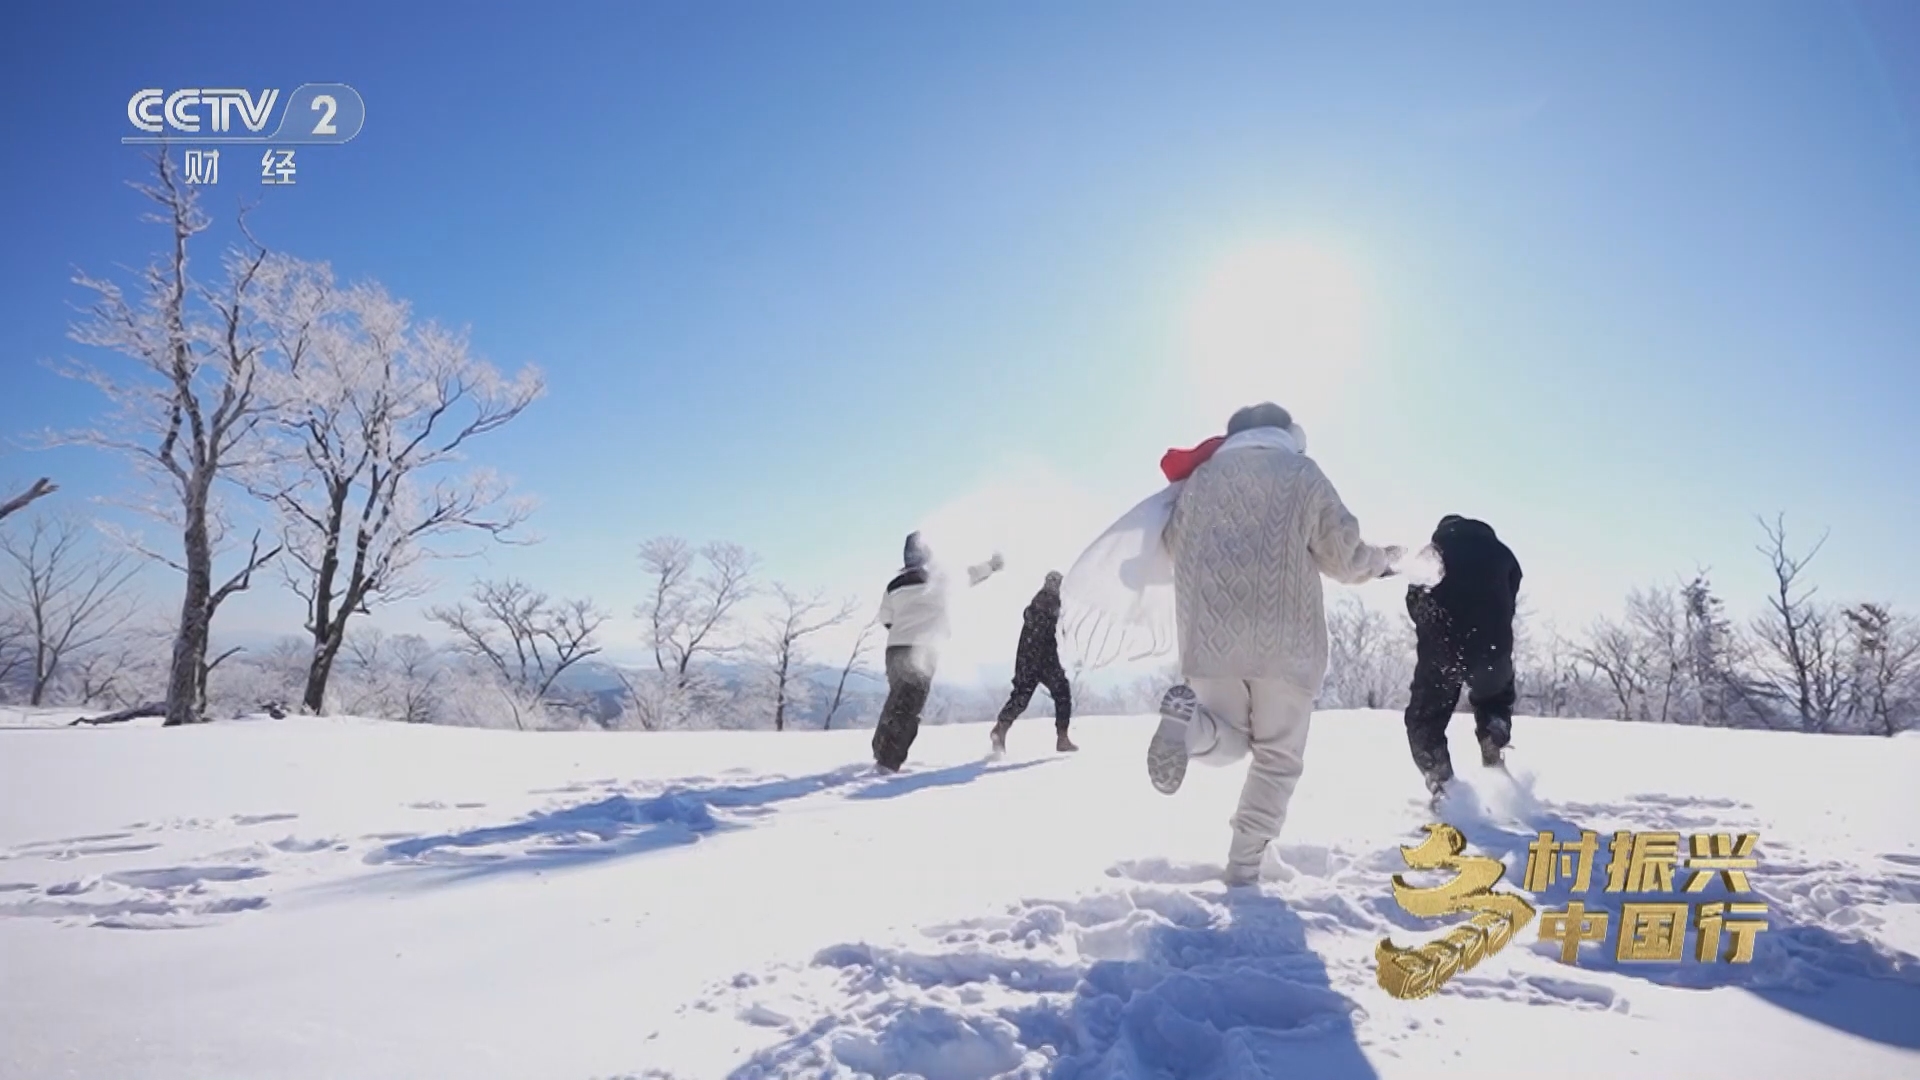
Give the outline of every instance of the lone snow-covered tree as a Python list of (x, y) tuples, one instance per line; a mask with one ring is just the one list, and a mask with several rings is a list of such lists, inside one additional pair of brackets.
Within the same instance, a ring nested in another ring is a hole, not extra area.
[(769, 615), (762, 643), (765, 687), (772, 699), (773, 723), (776, 732), (785, 730), (790, 707), (804, 706), (805, 698), (797, 692), (806, 664), (803, 642), (806, 638), (847, 621), (855, 612), (855, 602), (850, 599), (833, 608), (820, 593), (804, 597), (780, 582), (772, 586), (780, 605)]
[(132, 618), (135, 609), (124, 594), (136, 568), (125, 553), (89, 550), (84, 543), (86, 528), (73, 520), (36, 518), (22, 530), (0, 533), (0, 600), (6, 611), (0, 617), (24, 630), (21, 643), (29, 681), (28, 703), (35, 706), (44, 705), (48, 693), (69, 662), (102, 645)]
[(1760, 644), (1760, 670), (1774, 697), (1792, 708), (1803, 730), (1817, 733), (1831, 730), (1843, 701), (1846, 677), (1842, 633), (1832, 609), (1814, 599), (1818, 588), (1804, 584), (1805, 570), (1824, 545), (1825, 535), (1802, 555), (1792, 555), (1788, 549), (1783, 515), (1770, 522), (1760, 520), (1766, 541), (1757, 548), (1769, 561), (1776, 589), (1768, 601), (1768, 611), (1754, 620), (1754, 635)]
[(70, 334), (78, 343), (112, 351), (131, 361), (131, 375), (78, 364), (67, 372), (98, 387), (118, 409), (114, 416), (94, 429), (69, 435), (67, 440), (121, 452), (159, 483), (162, 498), (142, 508), (180, 532), (179, 558), (141, 549), (183, 573), (184, 587), (169, 665), (165, 725), (174, 726), (200, 720), (209, 663), (206, 656), (213, 617), (226, 598), (250, 586), (253, 573), (279, 553), (277, 547), (262, 549), (257, 532), (240, 567), (216, 583), (216, 558), (231, 527), (222, 510), (217, 485), (248, 465), (259, 448), (259, 429), (271, 410), (266, 374), (280, 358), (271, 328), (304, 288), (298, 264), (269, 253), (240, 225), (247, 244), (228, 250), (216, 282), (194, 277), (188, 254), (195, 239), (210, 223), (164, 149), (154, 157), (156, 180), (133, 185), (159, 208), (147, 218), (169, 230), (168, 250), (143, 272), (131, 296), (114, 282), (82, 275), (75, 281), (96, 296), (87, 316)]
[(1650, 663), (1645, 652), (1645, 643), (1630, 626), (1602, 617), (1595, 621), (1584, 642), (1575, 648), (1578, 661), (1589, 666), (1610, 691), (1616, 718), (1622, 720), (1651, 720), (1647, 705), (1649, 686), (1655, 681), (1649, 676)]
[(301, 703), (309, 713), (323, 712), (330, 675), (347, 638), (350, 620), (381, 603), (417, 596), (422, 584), (411, 573), (423, 560), (453, 554), (438, 545), (453, 534), (507, 540), (528, 515), (528, 506), (508, 498), (505, 483), (485, 469), (458, 476), (453, 470), (470, 442), (511, 422), (543, 392), (540, 376), (529, 367), (510, 380), (471, 353), (465, 335), (412, 321), (408, 306), (371, 282), (340, 289), (327, 266), (313, 265), (304, 276), (312, 291), (298, 309), (277, 313), (287, 368), (276, 374), (272, 456), (249, 483), (280, 512), (286, 580), (307, 607), (306, 628), (311, 644)]
[(664, 536), (644, 541), (639, 555), (649, 579), (649, 593), (635, 614), (648, 627), (649, 643), (659, 671), (677, 691), (688, 688), (692, 664), (701, 655), (721, 655), (735, 650), (739, 643), (727, 639), (738, 606), (757, 592), (752, 578), (758, 559), (739, 544), (711, 542), (696, 550), (680, 537)]
[(557, 681), (569, 668), (601, 651), (592, 639), (607, 617), (588, 600), (556, 600), (518, 580), (476, 582), (472, 591), (473, 608), (464, 603), (431, 609), (427, 616), (447, 627), (455, 637), (455, 648), (469, 655), (500, 681), (517, 727), (525, 728), (525, 714), (551, 703)]
[(1680, 589), (1685, 621), (1686, 661), (1697, 698), (1699, 721), (1708, 726), (1725, 727), (1732, 722), (1734, 704), (1742, 695), (1739, 675), (1735, 668), (1733, 652), (1735, 645), (1732, 626), (1723, 612), (1723, 603), (1714, 591), (1707, 570), (1702, 569)]
[(851, 646), (846, 660), (840, 671), (832, 697), (824, 714), (822, 722), (823, 730), (830, 729), (835, 718), (846, 699), (847, 684), (851, 676), (858, 673), (870, 678), (875, 676), (863, 668), (862, 662), (878, 628), (877, 623), (869, 622), (862, 627)]
[(1916, 675), (1920, 673), (1920, 628), (1912, 620), (1896, 616), (1887, 605), (1864, 603), (1843, 610), (1851, 635), (1852, 668), (1850, 686), (1851, 710), (1870, 733), (1894, 736), (1912, 722), (1915, 705)]

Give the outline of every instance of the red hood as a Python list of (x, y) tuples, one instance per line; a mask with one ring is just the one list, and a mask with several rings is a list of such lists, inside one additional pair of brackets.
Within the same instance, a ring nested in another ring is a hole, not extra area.
[(1161, 460), (1161, 468), (1169, 483), (1174, 483), (1187, 479), (1195, 469), (1208, 460), (1225, 440), (1225, 436), (1215, 436), (1191, 449), (1169, 449)]

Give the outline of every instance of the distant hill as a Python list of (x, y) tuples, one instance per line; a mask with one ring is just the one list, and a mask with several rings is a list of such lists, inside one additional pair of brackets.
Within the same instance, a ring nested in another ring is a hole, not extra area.
[[(626, 687), (622, 679), (623, 670), (631, 678), (645, 669), (588, 659), (568, 669), (556, 683), (563, 689), (589, 696), (596, 702), (595, 714), (609, 721), (624, 712)], [(797, 695), (802, 699), (790, 705), (790, 723), (797, 728), (820, 728), (842, 672), (838, 666), (812, 665), (797, 674), (797, 678), (811, 684), (811, 693)], [(884, 680), (870, 670), (864, 673), (857, 671), (848, 678), (835, 725), (871, 725), (886, 694)], [(722, 661), (703, 663), (700, 670), (731, 692), (743, 696), (761, 672), (755, 664)]]

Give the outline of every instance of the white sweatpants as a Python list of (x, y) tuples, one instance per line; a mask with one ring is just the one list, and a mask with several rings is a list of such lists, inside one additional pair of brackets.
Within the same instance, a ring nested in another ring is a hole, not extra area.
[(1251, 755), (1252, 759), (1232, 826), (1235, 834), (1230, 863), (1257, 866), (1268, 844), (1280, 834), (1293, 792), (1302, 774), (1314, 695), (1285, 680), (1254, 680), (1195, 678), (1186, 680), (1201, 705), (1188, 729), (1189, 759), (1216, 766), (1229, 765)]

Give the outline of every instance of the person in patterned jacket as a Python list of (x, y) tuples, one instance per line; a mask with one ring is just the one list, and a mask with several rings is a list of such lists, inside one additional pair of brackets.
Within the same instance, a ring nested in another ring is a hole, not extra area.
[(1027, 707), (1036, 689), (1044, 684), (1053, 702), (1058, 752), (1072, 752), (1079, 748), (1069, 739), (1069, 726), (1072, 712), (1070, 683), (1059, 656), (1058, 627), (1061, 611), (1060, 589), (1063, 575), (1056, 571), (1047, 573), (1044, 583), (1024, 612), (1022, 629), (1016, 648), (1012, 692), (991, 732), (992, 750), (1004, 754), (1006, 737), (1012, 724)]

